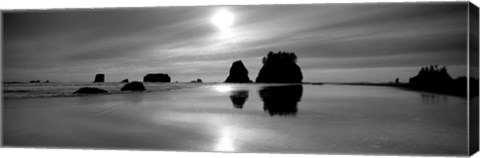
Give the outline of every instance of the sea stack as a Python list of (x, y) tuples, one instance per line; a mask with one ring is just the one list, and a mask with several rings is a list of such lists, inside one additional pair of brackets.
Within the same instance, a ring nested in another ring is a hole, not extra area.
[(168, 74), (158, 73), (156, 74), (146, 74), (148, 75), (144, 76), (143, 81), (146, 82), (170, 82), (171, 80), (170, 76)]
[(409, 83), (412, 84), (450, 84), (453, 80), (451, 76), (447, 73), (447, 71), (446, 67), (438, 68), (438, 66), (436, 65), (429, 65), (431, 66), (423, 67), (421, 69), (417, 75), (409, 79)]
[(194, 80), (189, 83), (202, 83), (203, 81), (199, 78), (196, 80)]
[(417, 75), (409, 79), (408, 88), (419, 90), (445, 94), (458, 96), (462, 96), (466, 97), (468, 94), (468, 85), (467, 83), (470, 79), (470, 90), (474, 89), (470, 92), (470, 96), (478, 96), (478, 80), (472, 77), (468, 78), (464, 76), (453, 79), (448, 73), (446, 67), (439, 67), (436, 65), (432, 65), (421, 68)]
[(127, 79), (125, 79), (120, 82), (122, 83), (128, 83), (130, 81)]
[(123, 87), (122, 86), (121, 91), (142, 91), (146, 90), (143, 84), (143, 83), (136, 81), (132, 81), (134, 82), (131, 82), (127, 84)]
[(238, 61), (233, 62), (229, 72), (229, 75), (225, 81), (227, 83), (249, 83), (253, 82), (249, 79), (248, 75), (248, 71), (241, 60), (236, 60)]
[(267, 56), (263, 58), (262, 63), (263, 61), (263, 66), (260, 70), (256, 80), (257, 83), (301, 83), (303, 79), (302, 73), (300, 67), (296, 63), (297, 57), (294, 53), (286, 52), (280, 52), (276, 53), (270, 52)]
[(94, 82), (104, 82), (105, 78), (105, 75), (103, 74), (96, 74)]
[(79, 89), (72, 94), (108, 94), (108, 91), (98, 88), (92, 87), (83, 87)]

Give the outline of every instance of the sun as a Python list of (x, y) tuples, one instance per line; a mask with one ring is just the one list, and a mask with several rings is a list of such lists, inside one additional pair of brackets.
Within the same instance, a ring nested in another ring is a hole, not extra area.
[(213, 25), (214, 25), (222, 31), (229, 31), (231, 28), (234, 22), (235, 18), (233, 13), (227, 10), (223, 9), (216, 12), (210, 19)]

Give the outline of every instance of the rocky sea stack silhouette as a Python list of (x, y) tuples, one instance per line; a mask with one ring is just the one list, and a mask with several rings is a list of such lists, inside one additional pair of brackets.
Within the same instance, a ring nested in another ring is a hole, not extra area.
[(105, 80), (105, 75), (103, 74), (96, 74), (94, 81), (94, 82), (98, 83), (99, 82), (104, 82)]
[(72, 94), (108, 94), (108, 91), (98, 88), (90, 87), (83, 87), (79, 89)]
[(238, 61), (233, 62), (229, 72), (229, 75), (225, 81), (227, 83), (249, 83), (253, 82), (249, 79), (248, 75), (248, 71), (241, 60), (236, 60)]
[(146, 90), (143, 84), (143, 83), (136, 81), (132, 81), (134, 82), (131, 82), (125, 85), (121, 88), (121, 91), (142, 91)]
[(40, 83), (42, 81), (38, 80), (33, 80), (28, 83)]
[(193, 80), (189, 82), (191, 83), (203, 83), (202, 79), (198, 78), (196, 79), (198, 80)]
[[(464, 76), (453, 79), (448, 73), (446, 67), (438, 68), (438, 65), (430, 65), (432, 66), (422, 67), (417, 75), (409, 79), (409, 84), (405, 87), (413, 89), (426, 91), (439, 93), (460, 96), (467, 96), (467, 77)], [(470, 96), (478, 96), (478, 80), (470, 76)]]
[(120, 82), (122, 83), (128, 83), (130, 81), (127, 79), (125, 79)]
[(262, 63), (263, 61), (263, 66), (260, 70), (255, 82), (258, 83), (302, 83), (303, 77), (300, 67), (296, 63), (297, 57), (294, 53), (286, 52), (279, 52), (277, 53), (269, 52), (267, 56), (263, 58)]
[(158, 73), (156, 74), (148, 74), (143, 78), (143, 82), (170, 82), (171, 80), (170, 76), (168, 74)]
[(421, 69), (415, 77), (410, 78), (409, 83), (412, 84), (447, 84), (452, 82), (453, 80), (451, 76), (447, 73), (447, 71), (446, 67), (443, 67), (439, 69), (437, 65), (433, 66), (432, 64), (431, 66), (423, 67)]

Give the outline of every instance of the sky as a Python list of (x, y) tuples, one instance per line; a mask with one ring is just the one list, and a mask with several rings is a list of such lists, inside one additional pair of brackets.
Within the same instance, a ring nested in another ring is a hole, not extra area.
[[(249, 78), (254, 81), (262, 65), (261, 59), (270, 51), (284, 51), (293, 52), (298, 56), (297, 64), (301, 67), (305, 82), (386, 82), (393, 81), (398, 77), (401, 82), (406, 82), (417, 73), (422, 66), (437, 64), (441, 66), (446, 65), (451, 77), (466, 76), (467, 52), (467, 3), (414, 3), (279, 5), (207, 6), (138, 8), (48, 10), (26, 11), (11, 11), (3, 13), (3, 81), (12, 81), (49, 80), (55, 82), (92, 82), (96, 73), (105, 73), (107, 82), (119, 82), (124, 79), (141, 81), (147, 73), (168, 73), (173, 81), (186, 82), (200, 78), (205, 82), (222, 82), (227, 78), (231, 64), (237, 60), (242, 60), (249, 71)], [(229, 28), (220, 28), (210, 20), (221, 11), (230, 13), (233, 19)]]

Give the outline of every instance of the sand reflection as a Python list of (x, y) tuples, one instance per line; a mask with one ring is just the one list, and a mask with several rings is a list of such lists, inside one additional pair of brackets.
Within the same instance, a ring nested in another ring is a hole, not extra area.
[(443, 95), (439, 95), (427, 93), (421, 93), (422, 103), (425, 104), (445, 104), (449, 101), (448, 100), (447, 96)]
[(249, 91), (247, 90), (236, 90), (231, 92), (230, 98), (234, 107), (234, 108), (241, 109), (243, 108), (243, 106), (247, 100), (249, 96)]
[(232, 138), (231, 128), (229, 127), (222, 127), (219, 134), (220, 134), (219, 140), (218, 141), (215, 147), (215, 150), (218, 151), (235, 151), (234, 138), (233, 136)]
[(269, 86), (259, 90), (260, 97), (261, 97), (264, 103), (264, 111), (268, 112), (270, 116), (279, 115), (287, 116), (288, 115), (296, 115), (297, 111), (297, 104), (301, 99), (303, 91), (302, 85), (290, 85), (286, 86)]

